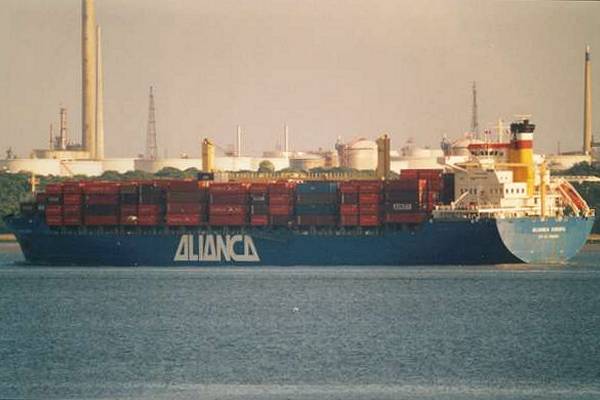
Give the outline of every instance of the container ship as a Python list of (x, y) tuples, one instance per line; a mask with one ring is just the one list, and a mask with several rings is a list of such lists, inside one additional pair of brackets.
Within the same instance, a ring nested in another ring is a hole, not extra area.
[(22, 203), (19, 215), (6, 216), (4, 220), (16, 236), (27, 262), (38, 265), (169, 266), (217, 266), (221, 265), (310, 266), (352, 265), (369, 266), (500, 264), (507, 263), (564, 263), (576, 254), (585, 243), (594, 222), (594, 211), (567, 181), (550, 177), (543, 165), (535, 165), (532, 148), (534, 126), (527, 119), (511, 124), (510, 141), (470, 145), (471, 160), (436, 170), (404, 170), (394, 179), (330, 181), (316, 180), (210, 181), (211, 174), (201, 174), (197, 180), (161, 180), (121, 182), (71, 181), (47, 185), (44, 192), (35, 194), (34, 200)]

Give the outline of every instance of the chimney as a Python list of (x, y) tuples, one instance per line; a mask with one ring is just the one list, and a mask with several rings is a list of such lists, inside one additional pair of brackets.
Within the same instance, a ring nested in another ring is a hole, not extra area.
[(289, 133), (287, 124), (284, 124), (284, 147), (283, 151), (284, 151), (286, 155), (289, 151)]
[(241, 126), (237, 124), (236, 148), (235, 149), (235, 156), (240, 157), (242, 153), (241, 148), (242, 133)]
[(104, 136), (103, 113), (103, 71), (102, 58), (101, 35), (101, 30), (100, 26), (96, 26), (96, 72), (97, 70), (96, 83), (96, 128), (95, 132), (96, 138), (96, 153), (94, 158), (100, 160), (104, 160)]
[(96, 88), (96, 29), (94, 5), (94, 0), (82, 0), (82, 129), (83, 133), (82, 138), (82, 149), (89, 152), (89, 158), (96, 158), (96, 97), (97, 99)]
[(591, 76), (591, 68), (590, 45), (586, 46), (585, 61), (585, 67), (584, 72), (585, 76), (584, 89), (584, 118), (583, 153), (586, 155), (590, 155), (592, 150), (592, 119)]

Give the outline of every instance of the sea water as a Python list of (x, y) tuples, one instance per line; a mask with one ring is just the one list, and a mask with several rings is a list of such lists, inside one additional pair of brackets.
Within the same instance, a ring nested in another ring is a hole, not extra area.
[(253, 268), (52, 268), (23, 265), (21, 254), (16, 244), (0, 244), (0, 398), (27, 398), (337, 399), (600, 399), (600, 248), (589, 247), (572, 262), (563, 266), (524, 265), (373, 268), (335, 267)]

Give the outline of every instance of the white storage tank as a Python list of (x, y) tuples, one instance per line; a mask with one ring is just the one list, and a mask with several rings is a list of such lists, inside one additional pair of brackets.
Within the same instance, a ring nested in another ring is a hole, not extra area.
[(302, 170), (307, 171), (314, 168), (325, 167), (325, 161), (320, 155), (307, 153), (297, 153), (290, 158), (289, 163), (290, 167), (294, 169)]
[(375, 170), (377, 166), (378, 152), (376, 142), (365, 139), (359, 139), (349, 145), (344, 149), (347, 165), (345, 166), (359, 170)]

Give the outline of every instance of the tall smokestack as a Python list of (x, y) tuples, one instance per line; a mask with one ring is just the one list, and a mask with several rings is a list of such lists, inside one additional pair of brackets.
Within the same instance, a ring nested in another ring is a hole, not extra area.
[(94, 4), (94, 0), (82, 0), (82, 104), (82, 146), (84, 150), (89, 152), (90, 158), (96, 158), (96, 100), (97, 96), (96, 91), (96, 30)]
[(97, 72), (96, 89), (96, 133), (95, 131), (96, 139), (96, 159), (100, 160), (104, 160), (104, 135), (103, 112), (103, 74), (102, 55), (101, 34), (101, 30), (100, 26), (96, 26), (96, 68)]
[(239, 157), (240, 155), (241, 157), (241, 148), (242, 132), (240, 124), (239, 126), (238, 124), (237, 129), (236, 144), (236, 148), (235, 155)]
[(585, 61), (584, 105), (584, 130), (583, 151), (585, 155), (590, 155), (592, 150), (592, 114), (591, 81), (591, 64), (590, 45), (586, 46)]
[(286, 153), (290, 152), (289, 151), (289, 132), (287, 124), (284, 124), (284, 147), (283, 151)]

